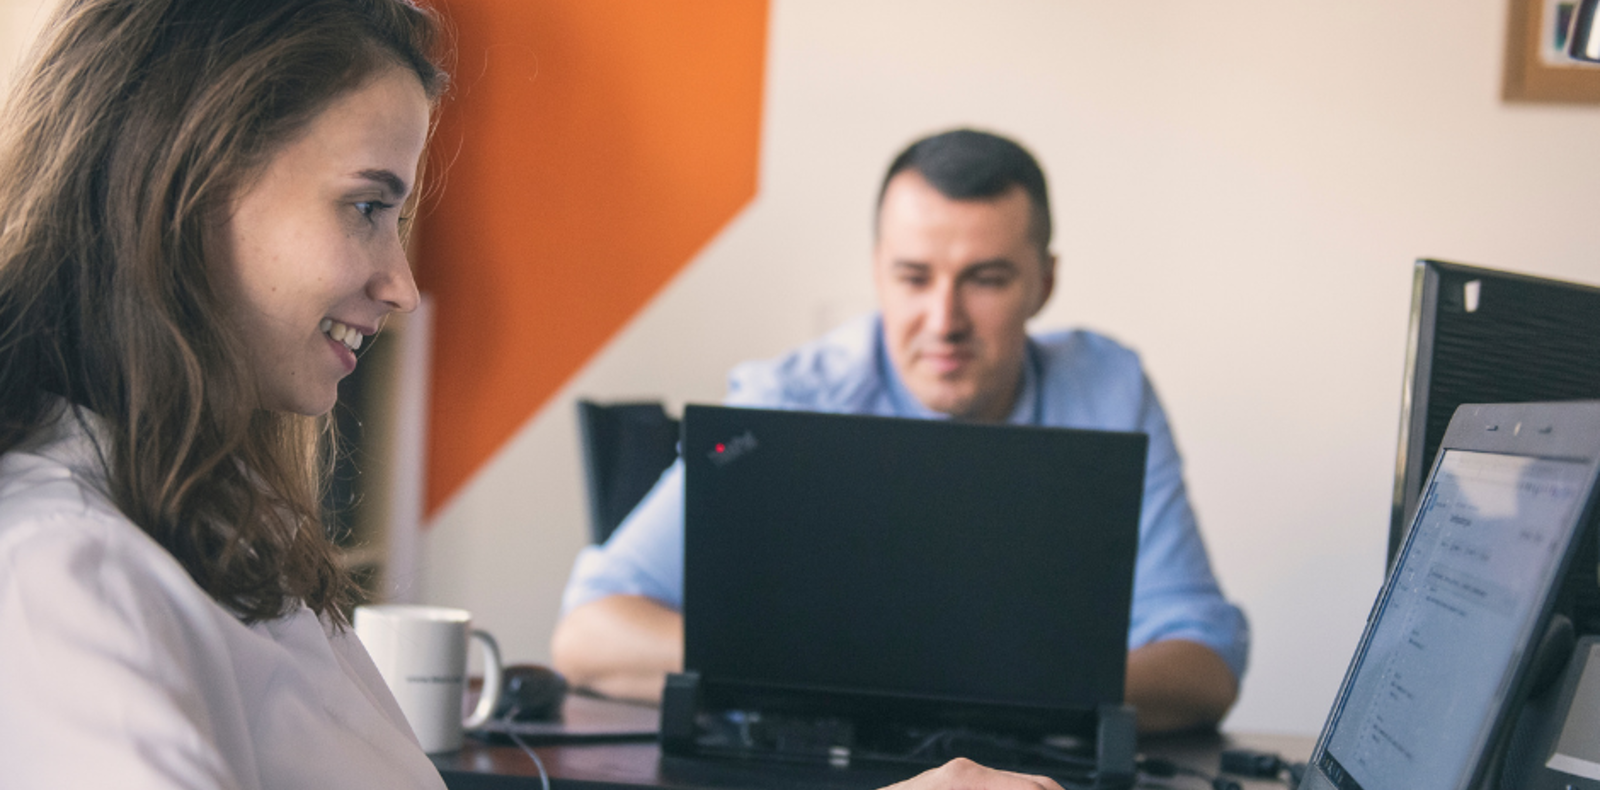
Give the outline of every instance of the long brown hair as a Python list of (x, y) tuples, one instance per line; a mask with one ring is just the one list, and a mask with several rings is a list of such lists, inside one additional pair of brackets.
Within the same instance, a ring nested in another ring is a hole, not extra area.
[(444, 90), (445, 74), (434, 58), (438, 27), (432, 15), (404, 0), (67, 0), (51, 22), (9, 97), (0, 130), (0, 452), (9, 451), (53, 418), (62, 399), (98, 415), (108, 495), (125, 515), (172, 553), (206, 592), (248, 622), (281, 616), (302, 602), (339, 625), (354, 588), (325, 533), (320, 504), (330, 435), (326, 419), (256, 410), (254, 373), (205, 260), (207, 236), (280, 146), (288, 142), (333, 100), (396, 65), (414, 72), (431, 98)]

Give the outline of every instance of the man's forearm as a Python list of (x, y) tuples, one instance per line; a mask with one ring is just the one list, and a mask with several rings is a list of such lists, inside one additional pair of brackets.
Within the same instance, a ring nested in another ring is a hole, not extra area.
[(1167, 640), (1148, 644), (1129, 652), (1126, 681), (1126, 700), (1137, 709), (1138, 728), (1142, 732), (1162, 732), (1213, 726), (1221, 720), (1236, 699), (1237, 682), (1228, 666), (1216, 652), (1199, 643), (1186, 640)]
[(645, 596), (605, 596), (575, 608), (558, 623), (552, 639), (552, 663), (573, 684), (613, 697), (653, 702), (659, 701), (666, 673), (681, 670), (683, 657), (682, 615)]

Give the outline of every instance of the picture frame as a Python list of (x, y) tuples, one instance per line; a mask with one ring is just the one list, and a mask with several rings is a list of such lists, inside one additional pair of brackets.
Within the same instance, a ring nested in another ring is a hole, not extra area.
[(1577, 5), (1576, 0), (1510, 0), (1507, 30), (1507, 46), (1502, 98), (1510, 102), (1531, 102), (1577, 104), (1600, 104), (1600, 64), (1581, 63), (1565, 58), (1564, 53), (1568, 28), (1567, 23)]

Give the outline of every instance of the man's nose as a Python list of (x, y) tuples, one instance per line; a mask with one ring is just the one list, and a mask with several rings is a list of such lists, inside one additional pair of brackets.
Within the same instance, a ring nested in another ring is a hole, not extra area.
[(962, 290), (957, 282), (951, 280), (937, 284), (932, 290), (928, 307), (928, 328), (941, 339), (955, 340), (963, 338), (970, 327), (965, 308)]

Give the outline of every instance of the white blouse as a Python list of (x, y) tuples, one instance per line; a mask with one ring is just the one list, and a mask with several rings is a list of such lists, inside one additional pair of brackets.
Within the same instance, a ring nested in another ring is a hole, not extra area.
[(67, 415), (39, 432), (25, 445), (0, 457), (0, 786), (24, 788), (174, 788), (263, 790), (313, 788), (444, 788), (443, 781), (418, 744), (370, 658), (351, 631), (335, 632), (304, 607), (284, 618), (247, 626), (208, 596), (169, 553), (120, 513), (107, 498), (93, 444), (78, 421)]

